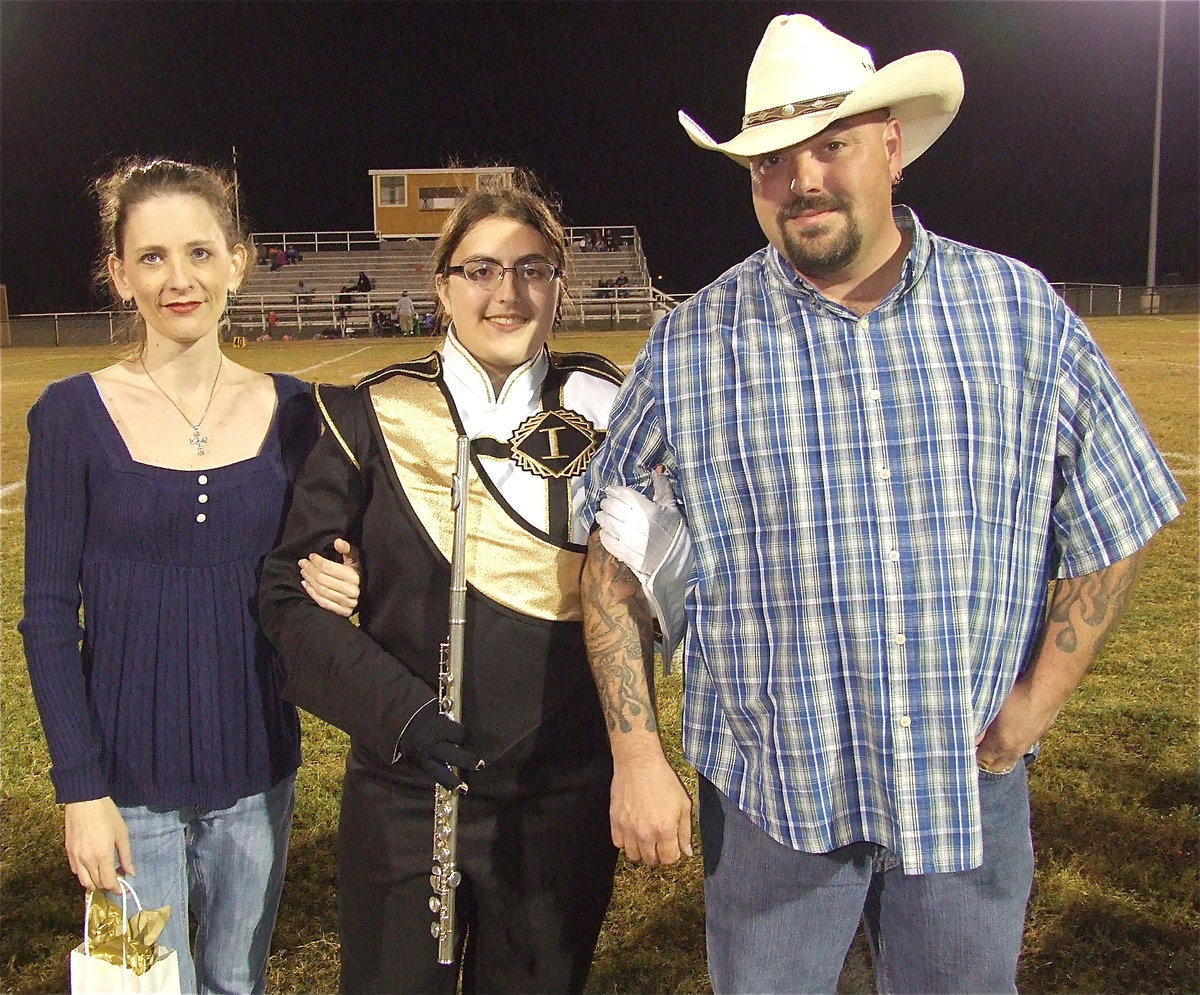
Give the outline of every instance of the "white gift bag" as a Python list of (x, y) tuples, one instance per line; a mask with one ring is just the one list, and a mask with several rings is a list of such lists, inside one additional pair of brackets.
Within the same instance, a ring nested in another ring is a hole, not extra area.
[[(75, 995), (113, 995), (117, 993), (136, 993), (140, 995), (181, 995), (177, 953), (158, 944), (156, 961), (145, 973), (138, 975), (125, 964), (117, 965), (90, 955), (88, 929), (93, 892), (89, 890), (85, 903), (83, 943), (71, 951), (70, 959), (71, 979), (71, 992)], [(122, 891), (122, 932), (128, 931), (127, 894), (132, 895), (139, 911), (143, 909), (135, 891), (124, 879), (118, 878)]]

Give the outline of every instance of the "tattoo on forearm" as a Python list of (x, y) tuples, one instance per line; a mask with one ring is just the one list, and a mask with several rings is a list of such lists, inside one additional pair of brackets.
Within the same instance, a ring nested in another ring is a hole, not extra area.
[(1054, 634), (1055, 646), (1064, 653), (1077, 653), (1082, 646), (1090, 645), (1092, 654), (1098, 654), (1107, 636), (1125, 610), (1134, 586), (1142, 556), (1136, 555), (1097, 572), (1060, 581), (1050, 608), (1049, 621), (1061, 626)]
[(652, 638), (651, 617), (640, 585), (629, 570), (594, 541), (590, 547), (584, 571), (583, 590), (584, 635), (589, 659), (610, 732), (631, 732), (638, 723), (647, 731), (657, 731), (656, 714), (651, 700), (652, 686), (649, 663), (652, 659)]

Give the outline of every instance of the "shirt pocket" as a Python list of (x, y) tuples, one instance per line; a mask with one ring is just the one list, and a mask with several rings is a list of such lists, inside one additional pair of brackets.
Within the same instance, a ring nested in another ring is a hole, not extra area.
[(908, 440), (915, 458), (927, 463), (950, 515), (970, 521), (981, 521), (993, 524), (1011, 523), (1021, 498), (1021, 456), (1024, 444), (1025, 396), (1018, 386), (987, 379), (929, 380), (927, 400), (929, 414), (923, 435)]

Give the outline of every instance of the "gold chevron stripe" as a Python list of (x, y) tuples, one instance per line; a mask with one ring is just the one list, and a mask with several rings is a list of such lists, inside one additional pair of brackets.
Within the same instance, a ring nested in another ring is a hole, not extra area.
[[(468, 500), (467, 581), (483, 594), (518, 613), (549, 620), (574, 621), (581, 619), (579, 588), (584, 554), (553, 545), (528, 531), (495, 501), (475, 470), (471, 475)], [(398, 375), (367, 387), (387, 449), (401, 484), (424, 529), (448, 561), (451, 556), (454, 518), (449, 497), (457, 431), (444, 397), (436, 384)]]

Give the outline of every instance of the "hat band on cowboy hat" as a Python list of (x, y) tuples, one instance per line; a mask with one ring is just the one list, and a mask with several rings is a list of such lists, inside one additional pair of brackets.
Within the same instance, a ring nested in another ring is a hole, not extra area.
[(835, 109), (851, 94), (847, 92), (827, 95), (800, 102), (792, 102), (746, 115), (743, 119), (742, 125), (743, 129), (773, 121), (787, 119), (802, 115)]
[(684, 111), (679, 111), (679, 121), (693, 142), (703, 148), (720, 151), (746, 167), (751, 158), (795, 145), (816, 135), (835, 122), (872, 110), (886, 109), (900, 122), (902, 135), (902, 166), (908, 165), (931, 146), (954, 119), (963, 98), (963, 75), (954, 55), (946, 51), (928, 51), (906, 56), (876, 71), (869, 51), (834, 33), (808, 15), (782, 15), (771, 20), (751, 64), (747, 79), (746, 102), (741, 134), (719, 144)]

